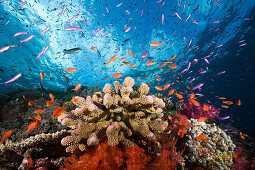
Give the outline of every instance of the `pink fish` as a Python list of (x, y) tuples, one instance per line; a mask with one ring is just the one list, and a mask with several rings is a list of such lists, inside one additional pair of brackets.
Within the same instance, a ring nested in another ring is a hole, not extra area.
[(159, 3), (163, 0), (158, 0), (160, 1), (156, 1), (155, 3)]
[(189, 49), (190, 45), (191, 45), (192, 39), (189, 41), (188, 47), (187, 45), (187, 49)]
[(125, 32), (128, 32), (131, 28), (132, 27), (127, 27), (125, 30)]
[(218, 19), (217, 21), (213, 21), (212, 23), (219, 23), (220, 21)]
[(51, 26), (49, 26), (41, 32), (39, 36), (41, 36), (41, 35), (49, 30), (50, 30)]
[(81, 29), (81, 27), (69, 27), (65, 28), (65, 30), (69, 31)]
[(70, 20), (66, 21), (66, 23), (70, 23), (71, 22), (76, 18), (80, 11), (80, 9), (75, 13), (77, 14), (73, 16)]
[(162, 22), (162, 26), (163, 26), (164, 20), (164, 15), (163, 13), (161, 18)]
[(182, 12), (183, 14), (185, 7), (185, 3), (183, 6)]
[(88, 27), (88, 25), (87, 22), (84, 16), (83, 17), (84, 21)]
[(67, 6), (65, 6), (62, 11), (61, 15), (63, 15), (67, 8)]
[(0, 49), (0, 53), (3, 52), (7, 51), (10, 47), (11, 46), (6, 46)]
[(25, 39), (20, 41), (21, 43), (30, 41), (33, 37), (34, 38), (35, 35), (33, 35), (29, 36), (29, 37)]
[(209, 64), (208, 58), (207, 60), (206, 58), (204, 59), (207, 64)]
[(10, 21), (9, 19), (4, 25), (7, 25)]
[(8, 2), (9, 1), (5, 1), (1, 3), (0, 4), (4, 4)]
[(242, 46), (241, 47), (246, 45), (246, 43), (241, 44), (238, 46)]
[(184, 22), (185, 24), (187, 22), (191, 15), (190, 13)]
[(18, 8), (26, 4), (28, 2), (24, 1), (26, 2), (22, 2), (17, 8)]
[(44, 50), (41, 51), (36, 58), (37, 59), (41, 56), (48, 50), (49, 46), (49, 45), (45, 47)]
[(166, 2), (164, 2), (163, 2), (160, 7), (161, 9), (162, 7), (165, 3)]
[(129, 16), (130, 14), (131, 13), (127, 10), (124, 10), (126, 11)]
[(124, 2), (120, 3), (115, 6), (117, 7), (121, 6)]
[(109, 13), (109, 9), (106, 7), (108, 6), (105, 7), (107, 12)]
[(142, 8), (141, 15), (142, 17), (143, 14), (143, 10)]
[(175, 14), (181, 21), (182, 19), (178, 14), (176, 11), (173, 15)]
[(102, 36), (100, 37), (103, 38), (109, 36), (111, 33), (108, 33)]
[(95, 35), (100, 32), (104, 30), (104, 28), (100, 28), (102, 29), (98, 29), (94, 34)]
[(13, 82), (19, 78), (22, 74), (21, 73), (17, 75), (11, 79), (3, 83), (5, 83), (6, 86), (9, 82), (10, 83)]
[(31, 25), (29, 26), (32, 27), (35, 21), (32, 21)]

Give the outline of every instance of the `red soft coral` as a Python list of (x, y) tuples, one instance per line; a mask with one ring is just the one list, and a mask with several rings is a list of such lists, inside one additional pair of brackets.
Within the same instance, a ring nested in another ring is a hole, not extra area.
[(147, 156), (144, 152), (145, 152), (144, 149), (140, 148), (136, 145), (134, 145), (134, 146), (130, 148), (126, 148), (125, 151), (125, 156), (127, 160), (126, 162), (127, 170), (131, 170), (133, 169), (137, 170), (144, 169), (147, 165), (150, 160), (150, 157)]
[(179, 136), (183, 137), (187, 132), (190, 127), (191, 127), (191, 125), (187, 120), (189, 119), (184, 115), (182, 115), (177, 113), (173, 116), (172, 127), (172, 131), (176, 132)]
[(231, 170), (244, 170), (248, 169), (248, 167), (249, 163), (247, 159), (247, 155), (243, 152), (241, 147), (237, 147), (236, 149), (235, 147), (236, 158), (233, 159), (233, 165), (231, 166)]

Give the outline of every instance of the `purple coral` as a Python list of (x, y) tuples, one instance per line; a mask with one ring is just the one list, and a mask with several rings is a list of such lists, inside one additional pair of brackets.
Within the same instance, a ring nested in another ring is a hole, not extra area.
[(63, 157), (61, 157), (57, 159), (51, 159), (47, 157), (45, 158), (40, 158), (35, 160), (35, 164), (34, 167), (39, 170), (55, 169), (58, 169), (63, 162), (65, 161), (65, 158)]
[(220, 112), (217, 108), (212, 105), (208, 105), (210, 109), (207, 111), (203, 110), (203, 106), (197, 106), (197, 107), (193, 105), (190, 101), (185, 101), (187, 102), (184, 102), (181, 108), (181, 109), (180, 113), (187, 116), (189, 119), (192, 118), (198, 119), (198, 118), (202, 117), (213, 118), (218, 117), (218, 116)]

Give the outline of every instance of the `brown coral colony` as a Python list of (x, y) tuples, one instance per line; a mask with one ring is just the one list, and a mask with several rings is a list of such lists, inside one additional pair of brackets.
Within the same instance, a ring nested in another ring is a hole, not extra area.
[(120, 143), (126, 147), (131, 147), (135, 144), (132, 141), (132, 135), (135, 135), (142, 139), (152, 142), (158, 146), (161, 144), (157, 140), (155, 134), (164, 132), (168, 126), (167, 120), (163, 120), (163, 109), (165, 105), (164, 101), (153, 95), (148, 95), (149, 89), (148, 85), (144, 83), (141, 83), (139, 88), (136, 92), (132, 89), (135, 83), (133, 78), (127, 76), (123, 82), (123, 86), (117, 81), (114, 82), (114, 88), (111, 84), (106, 84), (103, 89), (104, 97), (101, 92), (96, 92), (92, 97), (88, 96), (86, 99), (76, 96), (74, 101), (72, 102), (78, 107), (70, 112), (66, 112), (58, 117), (58, 121), (63, 125), (71, 128), (71, 135), (62, 139), (61, 144), (66, 147), (66, 152), (74, 153), (78, 149), (83, 152), (86, 148), (86, 146), (97, 145), (106, 135), (109, 146), (115, 146)]

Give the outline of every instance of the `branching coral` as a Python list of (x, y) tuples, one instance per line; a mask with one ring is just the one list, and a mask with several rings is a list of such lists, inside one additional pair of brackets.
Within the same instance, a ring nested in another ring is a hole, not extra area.
[(228, 169), (232, 164), (232, 158), (234, 151), (235, 146), (232, 141), (230, 137), (223, 131), (218, 127), (214, 124), (207, 124), (204, 122), (199, 122), (195, 119), (191, 119), (192, 126), (189, 130), (187, 135), (188, 139), (185, 144), (187, 147), (186, 151), (186, 155), (183, 157), (191, 163), (195, 163), (207, 169), (218, 169), (221, 167), (224, 169)]
[(61, 143), (63, 146), (67, 146), (66, 151), (73, 153), (77, 149), (84, 151), (87, 145), (89, 146), (98, 144), (100, 139), (106, 136), (108, 140), (108, 144), (111, 146), (115, 146), (120, 143), (127, 147), (130, 147), (134, 145), (132, 141), (128, 139), (133, 133), (141, 138), (155, 142), (159, 145), (156, 141), (155, 133), (163, 133), (168, 125), (167, 121), (162, 120), (164, 115), (161, 110), (166, 106), (163, 100), (158, 98), (153, 95), (147, 95), (149, 91), (149, 87), (145, 83), (141, 83), (139, 89), (135, 92), (132, 90), (135, 83), (133, 78), (126, 77), (123, 83), (123, 87), (118, 81), (114, 82), (115, 89), (110, 84), (106, 84), (103, 89), (104, 97), (101, 92), (97, 92), (91, 97), (89, 96), (85, 99), (77, 96), (72, 100), (77, 107), (76, 109), (65, 113), (58, 118), (58, 121), (63, 125), (72, 128), (72, 135), (62, 139)]
[(209, 108), (211, 108), (207, 111), (203, 110), (203, 106), (196, 106), (196, 107), (189, 101), (187, 101), (183, 103), (181, 107), (180, 113), (187, 116), (190, 120), (190, 118), (195, 118), (197, 119), (201, 117), (213, 118), (218, 117), (218, 116), (220, 112), (218, 109), (211, 105), (208, 105)]

